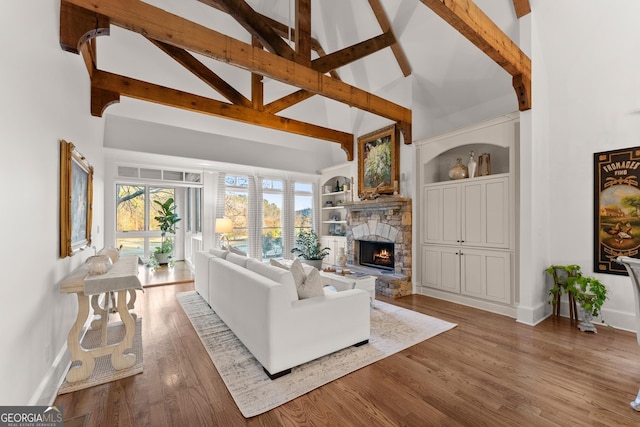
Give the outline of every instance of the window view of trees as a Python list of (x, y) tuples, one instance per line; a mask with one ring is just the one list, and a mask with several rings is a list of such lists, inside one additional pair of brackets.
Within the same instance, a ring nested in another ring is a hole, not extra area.
[(227, 235), (230, 244), (239, 249), (247, 252), (248, 248), (248, 191), (227, 190), (225, 196), (225, 217), (230, 218), (233, 225), (233, 231)]

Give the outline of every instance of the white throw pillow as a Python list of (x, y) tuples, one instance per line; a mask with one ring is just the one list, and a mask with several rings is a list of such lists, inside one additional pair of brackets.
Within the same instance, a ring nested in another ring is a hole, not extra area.
[(228, 252), (243, 256), (247, 256), (247, 253), (233, 246), (229, 245), (228, 248)]
[(226, 256), (226, 260), (238, 265), (246, 268), (249, 257), (239, 255), (232, 253), (228, 253)]
[(246, 268), (285, 286), (289, 295), (291, 301), (298, 301), (298, 296), (293, 276), (290, 271), (263, 263), (255, 259), (249, 259)]
[(298, 296), (300, 299), (311, 298), (324, 295), (322, 280), (318, 270), (314, 267), (306, 277), (305, 281), (301, 285), (297, 287)]
[(225, 259), (227, 255), (228, 252), (226, 250), (217, 248), (213, 248), (209, 250), (209, 253), (218, 257)]

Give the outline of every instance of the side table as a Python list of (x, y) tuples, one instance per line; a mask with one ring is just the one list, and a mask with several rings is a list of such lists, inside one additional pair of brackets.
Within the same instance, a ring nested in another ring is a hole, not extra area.
[[(117, 370), (129, 368), (135, 364), (136, 358), (135, 354), (125, 352), (133, 347), (136, 324), (134, 315), (129, 310), (133, 310), (136, 297), (135, 291), (143, 288), (137, 276), (138, 270), (138, 256), (121, 256), (113, 265), (107, 273), (100, 275), (89, 275), (87, 266), (83, 265), (60, 281), (60, 293), (75, 293), (78, 300), (78, 312), (77, 317), (68, 334), (67, 344), (73, 361), (80, 361), (81, 365), (71, 368), (67, 374), (67, 381), (71, 383), (83, 380), (89, 377), (94, 372), (96, 358), (105, 355), (111, 355), (112, 366)], [(101, 346), (87, 350), (81, 346), (82, 329), (89, 315), (90, 298), (95, 311), (100, 317), (91, 323), (91, 328), (101, 328)], [(107, 345), (107, 332), (108, 316), (112, 309), (111, 304), (114, 292), (117, 296), (115, 306), (125, 327), (125, 337), (118, 343)], [(104, 307), (99, 306), (99, 298), (100, 294), (104, 294)]]
[(325, 285), (331, 285), (338, 291), (342, 291), (350, 289), (361, 289), (368, 292), (370, 296), (370, 303), (372, 307), (375, 300), (375, 282), (376, 280), (374, 276), (366, 275), (363, 276), (352, 274), (343, 275), (330, 272), (320, 271), (320, 274), (323, 279)]

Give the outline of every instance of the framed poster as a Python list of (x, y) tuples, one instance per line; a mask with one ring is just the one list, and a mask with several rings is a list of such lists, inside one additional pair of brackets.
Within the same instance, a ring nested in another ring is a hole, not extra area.
[(640, 165), (640, 147), (630, 148), (598, 153), (594, 153), (594, 272), (622, 275), (628, 275), (624, 266), (615, 262), (615, 257), (622, 256), (640, 258), (640, 189), (639, 185)]
[(377, 189), (379, 194), (392, 194), (394, 191), (394, 183), (398, 181), (399, 177), (399, 151), (397, 130), (395, 124), (391, 126), (381, 129), (358, 138), (358, 195), (364, 195), (371, 193)]
[(61, 140), (60, 145), (60, 255), (62, 259), (73, 254), (91, 245), (92, 211), (93, 175), (93, 168), (81, 154), (77, 151), (72, 143)]

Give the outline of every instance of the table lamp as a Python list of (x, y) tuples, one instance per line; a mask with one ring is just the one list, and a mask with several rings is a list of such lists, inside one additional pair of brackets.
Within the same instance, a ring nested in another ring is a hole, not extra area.
[(216, 218), (215, 233), (218, 234), (222, 234), (220, 238), (220, 248), (225, 249), (229, 246), (228, 237), (225, 235), (233, 231), (233, 225), (231, 219), (227, 218)]

